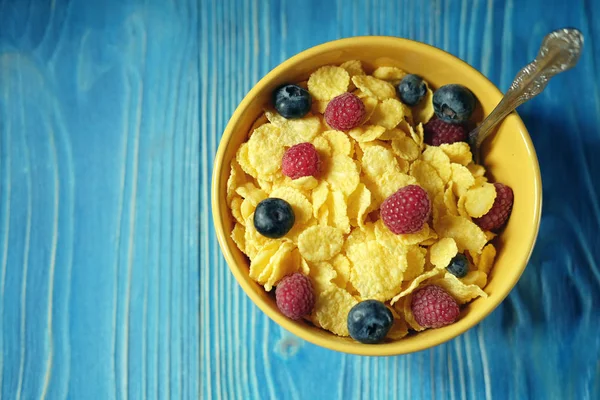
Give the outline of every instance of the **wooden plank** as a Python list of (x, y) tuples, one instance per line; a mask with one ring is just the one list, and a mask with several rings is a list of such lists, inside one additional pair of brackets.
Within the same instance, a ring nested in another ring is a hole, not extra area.
[(192, 398), (199, 392), (198, 240), (199, 196), (198, 2), (113, 2), (97, 3), (57, 1), (52, 3), (4, 1), (0, 3), (0, 77), (1, 209), (2, 325), (2, 398), (137, 398), (154, 397)]
[[(0, 399), (169, 398), (236, 399), (433, 399), (600, 398), (600, 345), (597, 332), (600, 302), (599, 190), (595, 184), (600, 167), (600, 89), (600, 26), (600, 3), (592, 1), (571, 2), (467, 0), (396, 1), (374, 0), (343, 1), (237, 0), (91, 2), (60, 0), (49, 2), (0, 0)], [(402, 36), (438, 46), (468, 61), (505, 90), (518, 69), (534, 56), (543, 34), (560, 26), (577, 26), (586, 34), (586, 50), (577, 69), (554, 80), (543, 94), (519, 110), (535, 141), (544, 179), (544, 214), (538, 244), (528, 268), (509, 298), (479, 326), (443, 346), (403, 357), (369, 358), (335, 353), (313, 346), (282, 330), (253, 305), (234, 281), (218, 249), (210, 216), (210, 181), (215, 150), (226, 122), (241, 99), (260, 78), (285, 59), (309, 47), (335, 38), (372, 34)]]

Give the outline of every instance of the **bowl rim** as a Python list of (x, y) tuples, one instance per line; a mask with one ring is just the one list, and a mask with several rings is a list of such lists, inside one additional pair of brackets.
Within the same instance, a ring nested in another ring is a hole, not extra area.
[(441, 49), (425, 43), (393, 36), (357, 36), (330, 41), (304, 50), (284, 61), (270, 71), (254, 85), (239, 104), (229, 120), (221, 137), (213, 165), (211, 192), (211, 204), (214, 227), (219, 245), (230, 270), (248, 297), (272, 320), (286, 330), (311, 343), (327, 349), (350, 354), (372, 356), (388, 356), (413, 353), (433, 347), (451, 340), (477, 325), (500, 305), (512, 290), (520, 278), (526, 267), (533, 251), (539, 233), (542, 203), (542, 186), (540, 168), (535, 149), (527, 128), (516, 112), (506, 117), (518, 126), (534, 167), (534, 228), (529, 239), (529, 252), (523, 260), (521, 270), (498, 295), (495, 302), (487, 304), (487, 310), (474, 320), (472, 324), (458, 328), (446, 335), (429, 337), (417, 342), (405, 343), (401, 340), (375, 345), (367, 345), (356, 342), (346, 342), (330, 340), (288, 319), (280, 313), (273, 312), (266, 302), (250, 285), (245, 279), (240, 269), (232, 266), (237, 264), (227, 242), (229, 235), (226, 231), (224, 222), (221, 216), (221, 207), (219, 201), (219, 188), (223, 182), (220, 178), (224, 162), (226, 148), (234, 133), (234, 128), (241, 116), (248, 108), (255, 97), (284, 70), (302, 60), (314, 57), (321, 53), (342, 49), (350, 45), (365, 44), (376, 41), (380, 44), (384, 42), (400, 42), (409, 51), (413, 48), (424, 48), (437, 58), (458, 64), (484, 81), (500, 100), (503, 94), (485, 75), (461, 59)]

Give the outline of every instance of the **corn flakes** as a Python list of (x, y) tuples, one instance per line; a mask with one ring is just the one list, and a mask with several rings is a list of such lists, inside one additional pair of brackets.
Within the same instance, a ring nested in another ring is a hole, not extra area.
[(405, 105), (399, 101), (393, 98), (388, 98), (390, 99), (383, 100), (370, 116), (370, 123), (383, 127), (388, 130), (396, 127), (403, 119), (405, 115), (411, 115), (410, 109)]
[(465, 208), (468, 214), (472, 217), (477, 218), (481, 217), (489, 212), (493, 205), (496, 197), (496, 190), (493, 184), (485, 183), (480, 186), (469, 189), (465, 194)]
[(323, 175), (324, 179), (330, 184), (333, 189), (338, 189), (347, 196), (351, 194), (357, 187), (360, 180), (358, 167), (352, 158), (342, 155), (336, 155), (321, 164), (325, 164), (325, 172)]
[(472, 161), (472, 154), (470, 148), (468, 144), (464, 142), (457, 142), (450, 144), (443, 144), (439, 146), (439, 147), (449, 158), (452, 163), (456, 163), (464, 166), (468, 166)]
[(460, 252), (467, 250), (471, 252), (481, 253), (483, 246), (488, 242), (485, 233), (474, 223), (463, 217), (458, 217), (450, 215), (446, 215), (441, 217), (435, 227), (435, 230), (439, 236), (453, 238), (457, 245)]
[(388, 82), (375, 78), (371, 76), (364, 75), (356, 76), (352, 77), (352, 81), (355, 85), (358, 88), (369, 96), (382, 100), (391, 98), (395, 98), (396, 95), (394, 86)]
[(333, 285), (329, 290), (317, 294), (316, 301), (311, 320), (314, 324), (322, 328), (330, 331), (339, 336), (349, 336), (347, 325), (347, 316), (350, 310), (359, 302), (348, 292)]
[(396, 252), (390, 252), (387, 248), (382, 246), (376, 241), (371, 240), (364, 243), (357, 244), (352, 252), (348, 253), (348, 257), (352, 263), (352, 271), (350, 279), (351, 283), (359, 292), (362, 298), (369, 299), (374, 299), (382, 301), (387, 300), (397, 293), (402, 283), (403, 277), (403, 273), (407, 268), (407, 263), (406, 258), (403, 254)]
[(467, 285), (454, 275), (452, 273), (446, 272), (442, 278), (436, 279), (430, 283), (441, 287), (453, 297), (459, 304), (463, 304), (475, 298), (480, 297), (487, 298), (487, 294), (478, 286), (474, 284)]
[(308, 90), (313, 97), (318, 100), (330, 100), (335, 97), (342, 94), (347, 91), (350, 81), (350, 76), (344, 68), (333, 66), (325, 66), (318, 69), (310, 75), (308, 82)]
[(455, 241), (451, 238), (446, 238), (441, 239), (436, 243), (431, 246), (430, 251), (430, 262), (437, 268), (444, 268), (448, 266), (453, 258), (458, 254), (458, 249)]
[(383, 66), (376, 68), (373, 72), (372, 76), (378, 79), (389, 81), (398, 81), (408, 74), (401, 69), (396, 67), (388, 66)]
[(342, 231), (334, 227), (328, 226), (316, 225), (305, 230), (298, 238), (298, 247), (302, 256), (309, 261), (326, 261), (338, 254), (342, 247), (343, 243), (343, 235)]

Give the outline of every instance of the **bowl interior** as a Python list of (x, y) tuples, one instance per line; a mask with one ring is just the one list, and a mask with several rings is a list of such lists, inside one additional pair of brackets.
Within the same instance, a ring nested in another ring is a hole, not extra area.
[(424, 44), (403, 39), (387, 37), (363, 37), (334, 41), (308, 50), (288, 60), (273, 70), (250, 91), (236, 110), (223, 135), (214, 165), (212, 196), (214, 221), (219, 243), (229, 267), (244, 290), (265, 313), (283, 327), (306, 340), (333, 350), (366, 355), (390, 355), (407, 353), (424, 349), (451, 339), (475, 325), (495, 308), (506, 296), (518, 280), (526, 265), (534, 245), (539, 226), (541, 203), (541, 180), (537, 158), (529, 136), (520, 118), (514, 113), (505, 119), (493, 137), (488, 140), (484, 149), (484, 164), (492, 180), (504, 183), (512, 187), (515, 195), (515, 202), (510, 220), (503, 232), (495, 239), (498, 255), (485, 290), (490, 297), (477, 299), (464, 307), (459, 321), (445, 328), (427, 330), (396, 341), (377, 345), (363, 345), (349, 338), (342, 338), (303, 322), (291, 321), (280, 314), (271, 295), (248, 277), (249, 263), (244, 254), (239, 251), (229, 235), (233, 226), (232, 218), (225, 199), (229, 165), (241, 143), (245, 141), (250, 128), (270, 99), (273, 89), (281, 84), (306, 80), (311, 72), (323, 65), (336, 64), (355, 59), (360, 59), (367, 70), (380, 66), (396, 66), (409, 72), (421, 75), (435, 88), (450, 83), (459, 83), (469, 88), (477, 97), (481, 106), (480, 113), (486, 116), (501, 99), (502, 93), (480, 73), (459, 59), (443, 51)]

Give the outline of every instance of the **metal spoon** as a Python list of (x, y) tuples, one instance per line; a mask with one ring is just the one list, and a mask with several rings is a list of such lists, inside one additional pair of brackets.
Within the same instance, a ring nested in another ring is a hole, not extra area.
[(575, 66), (580, 57), (584, 39), (580, 31), (573, 28), (555, 30), (545, 36), (536, 58), (529, 64), (519, 71), (509, 89), (500, 102), (494, 109), (483, 121), (480, 125), (469, 133), (469, 140), (475, 161), (480, 164), (480, 149), (482, 144), (491, 133), (496, 125), (520, 105), (541, 93), (546, 86), (550, 78)]

